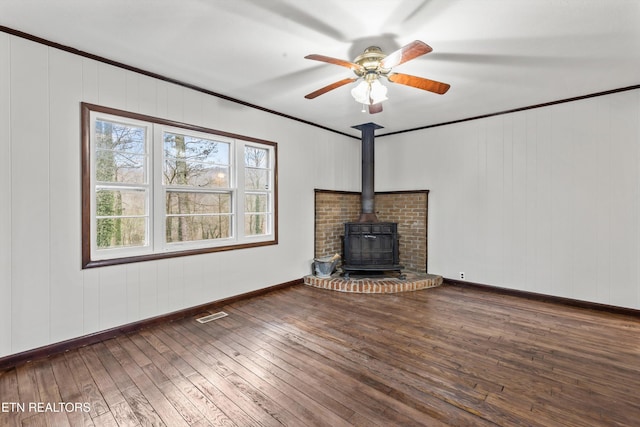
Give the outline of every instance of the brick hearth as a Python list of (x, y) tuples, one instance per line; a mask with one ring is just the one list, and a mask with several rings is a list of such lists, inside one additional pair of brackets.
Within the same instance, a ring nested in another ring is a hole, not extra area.
[(352, 277), (348, 279), (342, 277), (337, 273), (328, 278), (324, 278), (311, 275), (304, 277), (304, 283), (310, 286), (342, 292), (363, 293), (393, 293), (413, 291), (439, 286), (443, 281), (443, 277), (434, 275), (418, 273), (406, 272), (406, 279), (401, 279), (393, 277), (370, 278), (356, 278)]

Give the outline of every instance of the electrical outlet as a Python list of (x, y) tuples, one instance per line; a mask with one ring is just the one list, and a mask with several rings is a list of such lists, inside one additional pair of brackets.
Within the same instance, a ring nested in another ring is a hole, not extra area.
[(465, 279), (465, 273), (463, 272), (459, 272), (459, 278), (463, 280)]

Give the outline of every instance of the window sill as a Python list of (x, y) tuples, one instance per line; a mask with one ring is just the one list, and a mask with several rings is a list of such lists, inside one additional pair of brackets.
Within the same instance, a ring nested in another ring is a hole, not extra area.
[(167, 259), (180, 257), (235, 250), (274, 245), (278, 245), (277, 237), (273, 239), (256, 242), (204, 248), (193, 249), (143, 255), (117, 258), (93, 260), (88, 257), (85, 259), (83, 256), (82, 269), (86, 269), (100, 267), (148, 261)]

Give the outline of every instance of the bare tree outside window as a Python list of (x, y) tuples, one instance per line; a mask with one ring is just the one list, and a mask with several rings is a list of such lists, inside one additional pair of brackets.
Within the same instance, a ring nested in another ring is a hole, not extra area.
[(129, 125), (97, 120), (95, 129), (96, 135), (96, 241), (98, 248), (128, 247), (145, 245), (147, 238), (147, 225), (145, 188), (137, 185), (146, 183), (146, 141), (145, 128)]
[(267, 218), (269, 207), (269, 201), (268, 196), (270, 175), (268, 150), (262, 148), (251, 146), (245, 146), (245, 154), (245, 233), (248, 235), (261, 235), (267, 233)]
[(230, 152), (230, 144), (222, 142), (173, 133), (164, 133), (164, 159), (163, 178), (166, 188), (166, 239), (167, 243), (176, 242), (228, 238), (231, 233), (231, 194), (229, 190)]

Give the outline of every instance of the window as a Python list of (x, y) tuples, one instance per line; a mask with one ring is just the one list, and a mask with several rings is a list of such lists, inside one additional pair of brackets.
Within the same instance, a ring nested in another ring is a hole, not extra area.
[(275, 143), (82, 103), (83, 162), (83, 202), (82, 207), (83, 229), (83, 268), (271, 244), (277, 244), (277, 190), (276, 167), (277, 147)]

